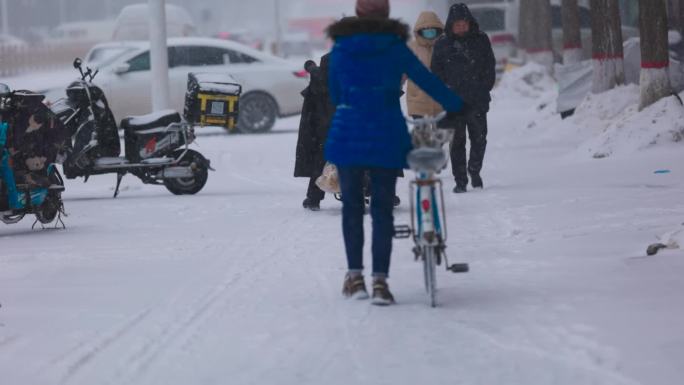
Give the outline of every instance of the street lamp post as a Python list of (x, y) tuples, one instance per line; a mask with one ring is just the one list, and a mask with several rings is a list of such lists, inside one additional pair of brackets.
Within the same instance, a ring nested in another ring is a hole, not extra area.
[(8, 35), (9, 33), (9, 25), (8, 6), (7, 1), (9, 0), (0, 0), (0, 11), (1, 15), (2, 29), (0, 30), (4, 35)]
[(275, 55), (282, 55), (282, 38), (281, 19), (281, 15), (280, 0), (274, 0), (274, 6), (275, 26), (276, 44), (275, 51), (276, 49)]
[(149, 0), (150, 24), (150, 53), (152, 77), (152, 104), (154, 112), (170, 108), (169, 91), (170, 93), (169, 80), (168, 51), (167, 44), (165, 5), (165, 0)]

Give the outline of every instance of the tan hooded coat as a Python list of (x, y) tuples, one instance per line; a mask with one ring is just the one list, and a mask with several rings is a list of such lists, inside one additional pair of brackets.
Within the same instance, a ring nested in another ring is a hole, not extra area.
[[(414, 28), (414, 35), (415, 39), (408, 44), (411, 49), (426, 67), (430, 68), (434, 45), (437, 39), (431, 41), (421, 37), (418, 33), (421, 29), (430, 28), (437, 28), (444, 29), (444, 25), (436, 13), (427, 11), (421, 13)], [(443, 111), (442, 107), (423, 91), (414, 83), (409, 81), (407, 87), (407, 102), (409, 115), (435, 115)]]

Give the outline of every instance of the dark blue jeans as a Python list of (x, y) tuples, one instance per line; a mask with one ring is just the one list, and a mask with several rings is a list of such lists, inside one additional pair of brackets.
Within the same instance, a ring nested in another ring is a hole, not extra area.
[(342, 224), (349, 271), (359, 272), (363, 271), (364, 221), (364, 215), (365, 207), (363, 189), (364, 174), (368, 171), (370, 175), (372, 235), (373, 277), (388, 277), (394, 232), (393, 202), (396, 190), (397, 170), (393, 169), (354, 167), (338, 167), (343, 206)]

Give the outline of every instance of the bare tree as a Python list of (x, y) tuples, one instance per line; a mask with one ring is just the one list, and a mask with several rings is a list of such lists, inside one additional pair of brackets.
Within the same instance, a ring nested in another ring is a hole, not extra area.
[(672, 0), (672, 14), (673, 12), (672, 18), (675, 23), (674, 28), (680, 31), (680, 33), (684, 35), (684, 0)]
[(524, 49), (527, 54), (528, 60), (534, 62), (544, 65), (551, 71), (554, 60), (551, 31), (552, 25), (552, 18), (550, 0), (520, 0), (519, 42), (520, 46)]
[(647, 107), (664, 97), (670, 95), (672, 91), (669, 78), (668, 19), (666, 0), (639, 0), (639, 21), (641, 40), (641, 63), (640, 86), (641, 92), (640, 109)]
[(592, 51), (593, 57), (593, 93), (599, 93), (604, 92), (625, 83), (623, 44), (621, 25), (618, 0), (591, 0)]
[(518, 43), (519, 47), (526, 52), (529, 46), (531, 32), (533, 28), (534, 22), (534, 0), (520, 0), (519, 11), (519, 20)]
[(564, 64), (571, 64), (580, 62), (582, 58), (582, 44), (580, 26), (580, 15), (579, 11), (578, 0), (562, 0), (561, 7), (563, 34), (563, 60)]

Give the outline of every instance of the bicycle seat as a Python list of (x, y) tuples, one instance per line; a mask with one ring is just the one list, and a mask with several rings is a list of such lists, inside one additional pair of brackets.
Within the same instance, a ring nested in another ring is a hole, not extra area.
[(442, 149), (425, 147), (422, 147), (411, 151), (408, 156), (407, 160), (410, 168), (415, 171), (421, 171), (438, 172), (444, 167), (447, 161), (447, 157), (445, 153)]
[(121, 124), (121, 128), (128, 131), (141, 131), (155, 128), (166, 127), (173, 123), (177, 123), (181, 122), (181, 118), (178, 112), (171, 110), (166, 110), (146, 115), (128, 117), (122, 120)]

